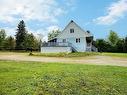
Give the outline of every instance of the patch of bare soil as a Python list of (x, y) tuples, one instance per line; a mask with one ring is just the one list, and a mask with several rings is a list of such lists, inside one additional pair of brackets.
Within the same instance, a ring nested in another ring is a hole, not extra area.
[(51, 62), (66, 63), (73, 63), (88, 64), (103, 65), (110, 65), (119, 66), (123, 66), (127, 67), (127, 58), (118, 57), (102, 56), (99, 55), (95, 56), (81, 57), (69, 58), (59, 57), (61, 58), (57, 57), (44, 57), (32, 56), (28, 56), (28, 54), (24, 53), (26, 54), (20, 53), (5, 53), (1, 54), (0, 52), (0, 60), (8, 60), (23, 61), (30, 61), (45, 62)]

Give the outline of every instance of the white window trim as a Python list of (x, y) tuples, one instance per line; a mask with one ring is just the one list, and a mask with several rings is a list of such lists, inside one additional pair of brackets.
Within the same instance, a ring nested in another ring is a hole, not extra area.
[(70, 33), (74, 33), (74, 29), (72, 27), (70, 30)]
[(76, 43), (80, 43), (80, 38), (76, 38)]

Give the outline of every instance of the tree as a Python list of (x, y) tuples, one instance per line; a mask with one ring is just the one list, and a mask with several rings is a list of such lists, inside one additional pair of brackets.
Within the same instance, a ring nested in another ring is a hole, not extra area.
[(95, 45), (98, 49), (98, 51), (103, 52), (111, 51), (110, 50), (111, 46), (110, 45), (108, 42), (103, 39), (97, 39), (95, 43)]
[(58, 36), (61, 32), (60, 30), (54, 30), (49, 33), (48, 34), (48, 40), (50, 40)]
[(38, 42), (32, 33), (31, 34), (27, 34), (26, 36), (25, 43), (25, 48), (26, 50), (29, 49), (33, 49), (31, 50), (35, 49), (34, 50), (38, 49)]
[(116, 51), (114, 52), (124, 52), (124, 39), (123, 38), (119, 38), (116, 44), (115, 49)]
[(115, 46), (119, 38), (116, 32), (115, 32), (111, 30), (109, 36), (108, 37), (109, 43), (113, 46)]
[(126, 52), (127, 54), (127, 35), (124, 40), (124, 52)]
[(3, 49), (4, 42), (6, 37), (6, 34), (4, 29), (1, 29), (0, 32), (0, 49)]
[(14, 50), (15, 48), (15, 39), (11, 36), (10, 36), (6, 38), (5, 41), (4, 45), (5, 49), (10, 50)]
[(25, 49), (25, 40), (27, 33), (25, 26), (25, 24), (23, 20), (21, 21), (20, 21), (17, 27), (19, 28), (17, 28), (16, 37), (16, 49), (20, 50), (21, 48), (21, 50)]

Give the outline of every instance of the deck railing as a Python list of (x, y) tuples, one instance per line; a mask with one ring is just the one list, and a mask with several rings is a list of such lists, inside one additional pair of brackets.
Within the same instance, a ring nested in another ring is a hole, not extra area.
[(42, 44), (42, 47), (71, 47), (73, 51), (77, 51), (78, 50), (72, 43), (66, 42), (47, 42), (46, 44), (46, 42)]
[[(73, 44), (66, 42), (46, 42), (42, 44), (42, 47), (72, 47), (73, 51), (78, 51), (77, 46), (76, 48)], [(93, 51), (97, 52), (97, 48), (95, 46), (91, 45), (86, 47), (86, 51), (90, 51), (89, 52)]]
[(45, 47), (53, 47), (51, 46), (55, 47), (62, 46), (60, 47), (64, 46), (63, 47), (67, 46), (71, 46), (71, 43), (65, 42), (46, 42), (48, 43), (43, 43), (42, 46)]

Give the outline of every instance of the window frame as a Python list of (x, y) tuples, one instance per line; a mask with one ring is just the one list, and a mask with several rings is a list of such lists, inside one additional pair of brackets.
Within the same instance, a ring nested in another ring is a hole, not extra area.
[(62, 39), (64, 40), (61, 42), (66, 43), (66, 39)]
[(76, 38), (76, 43), (80, 43), (80, 38)]
[(72, 27), (70, 30), (70, 33), (74, 33), (74, 29)]

